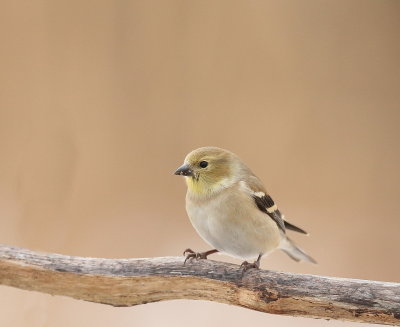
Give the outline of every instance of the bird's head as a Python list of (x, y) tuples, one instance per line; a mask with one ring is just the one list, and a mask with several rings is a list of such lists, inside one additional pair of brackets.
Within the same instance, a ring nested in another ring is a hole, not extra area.
[(187, 155), (182, 166), (179, 167), (175, 172), (175, 174), (184, 176), (189, 190), (192, 194), (201, 195), (211, 194), (230, 186), (234, 181), (233, 176), (235, 176), (234, 172), (237, 168), (235, 164), (237, 161), (235, 155), (229, 151), (215, 147), (202, 147), (191, 152)]

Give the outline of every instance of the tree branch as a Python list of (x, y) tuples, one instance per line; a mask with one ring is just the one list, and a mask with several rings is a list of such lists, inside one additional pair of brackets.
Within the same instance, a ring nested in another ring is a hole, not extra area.
[(394, 283), (305, 275), (263, 270), (246, 272), (242, 278), (241, 269), (236, 265), (208, 260), (196, 261), (183, 265), (183, 257), (171, 257), (144, 259), (114, 259), (88, 258), (39, 253), (19, 248), (0, 245), (0, 284), (55, 295), (61, 295), (83, 300), (117, 306), (130, 306), (165, 300), (180, 299), (196, 299), (213, 301), (230, 304), (268, 313), (307, 317), (344, 320), (382, 324), (400, 325), (400, 283)]

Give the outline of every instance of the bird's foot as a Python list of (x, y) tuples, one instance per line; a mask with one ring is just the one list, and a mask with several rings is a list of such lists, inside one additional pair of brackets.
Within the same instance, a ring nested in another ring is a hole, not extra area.
[(183, 253), (184, 256), (186, 256), (184, 263), (185, 264), (188, 260), (191, 261), (194, 259), (198, 260), (203, 259), (207, 259), (207, 256), (214, 253), (219, 252), (216, 249), (203, 252), (196, 252), (188, 248)]
[(241, 265), (242, 269), (243, 267), (243, 272), (244, 272), (250, 269), (260, 269), (260, 265), (259, 262), (250, 263), (246, 261), (244, 261)]
[(256, 261), (252, 263), (250, 263), (246, 261), (243, 262), (240, 267), (242, 268), (242, 277), (245, 273), (245, 272), (249, 270), (250, 269), (255, 269), (259, 270), (260, 268), (260, 262), (262, 255), (260, 254)]

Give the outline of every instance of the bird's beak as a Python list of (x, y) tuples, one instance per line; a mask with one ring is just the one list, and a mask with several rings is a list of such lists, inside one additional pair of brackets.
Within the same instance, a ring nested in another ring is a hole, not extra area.
[(188, 164), (184, 164), (177, 169), (174, 174), (176, 175), (189, 176), (194, 176), (194, 172), (193, 171)]

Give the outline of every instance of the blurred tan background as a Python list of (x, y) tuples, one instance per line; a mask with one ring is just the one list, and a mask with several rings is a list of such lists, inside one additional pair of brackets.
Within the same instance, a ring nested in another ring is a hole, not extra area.
[[(181, 178), (172, 175), (188, 151), (200, 146), (215, 145), (235, 151), (261, 177), (289, 220), (311, 232), (311, 237), (293, 235), (299, 244), (319, 261), (319, 265), (297, 264), (282, 253), (275, 253), (262, 261), (263, 268), (324, 275), (400, 282), (399, 240), (400, 152), (400, 2), (396, 0), (296, 1), (48, 1), (2, 1), (0, 5), (0, 243), (71, 255), (103, 257), (141, 257), (179, 255), (188, 246), (201, 250), (208, 248), (191, 226), (184, 210), (185, 187)], [(173, 301), (128, 308), (116, 308), (0, 286), (0, 326), (210, 326), (251, 324), (255, 326), (351, 326), (356, 324), (269, 315), (220, 304), (195, 301)], [(238, 262), (229, 258), (213, 256), (217, 259)]]

